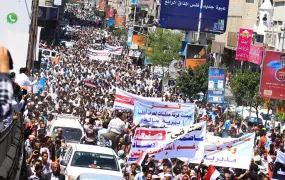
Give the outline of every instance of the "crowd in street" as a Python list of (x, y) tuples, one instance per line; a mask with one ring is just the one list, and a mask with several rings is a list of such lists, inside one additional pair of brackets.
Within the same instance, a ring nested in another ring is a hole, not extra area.
[[(149, 155), (143, 164), (127, 164), (127, 160), (131, 146), (132, 135), (138, 126), (134, 124), (132, 110), (118, 110), (113, 107), (116, 92), (116, 88), (144, 97), (158, 97), (166, 101), (190, 103), (196, 103), (196, 122), (207, 121), (207, 133), (222, 137), (239, 137), (243, 134), (251, 131), (256, 133), (254, 152), (249, 170), (219, 167), (215, 167), (221, 174), (219, 179), (228, 179), (265, 180), (269, 179), (268, 172), (273, 168), (277, 150), (284, 152), (284, 138), (285, 132), (281, 132), (280, 127), (272, 128), (268, 133), (261, 123), (254, 125), (250, 128), (235, 119), (227, 120), (222, 108), (206, 104), (202, 104), (197, 100), (185, 97), (176, 90), (170, 90), (166, 93), (161, 93), (162, 86), (161, 79), (157, 77), (152, 77), (148, 66), (143, 67), (135, 63), (128, 55), (128, 48), (123, 49), (122, 55), (111, 55), (108, 61), (91, 60), (86, 54), (87, 49), (103, 50), (105, 43), (115, 46), (124, 45), (120, 38), (103, 28), (104, 20), (94, 15), (90, 7), (83, 8), (77, 5), (66, 4), (64, 18), (75, 33), (74, 46), (69, 48), (63, 45), (40, 44), (40, 48), (53, 49), (58, 53), (56, 60), (52, 58), (47, 59), (47, 68), (43, 70), (34, 81), (30, 81), (27, 76), (29, 73), (26, 68), (21, 68), (20, 75), (10, 74), (13, 84), (15, 101), (13, 105), (14, 113), (22, 113), (24, 118), (25, 152), (27, 170), (26, 175), (28, 179), (44, 179), (48, 180), (57, 179), (66, 179), (60, 170), (60, 160), (67, 148), (65, 141), (65, 135), (62, 129), (57, 129), (56, 136), (52, 136), (49, 132), (56, 114), (71, 114), (79, 118), (86, 134), (81, 140), (81, 143), (97, 146), (107, 146), (107, 139), (112, 142), (111, 148), (118, 154), (120, 166), (123, 170), (124, 177), (129, 180), (159, 180), (188, 180), (203, 179), (207, 174), (208, 167), (200, 164), (189, 164), (178, 158), (164, 159), (158, 161)], [(31, 87), (38, 83), (40, 78), (46, 78), (45, 88), (35, 92)], [(9, 126), (14, 118), (10, 117), (5, 121), (5, 127)], [(90, 83), (94, 86), (87, 86), (86, 82)], [(268, 157), (273, 160), (268, 164)]]

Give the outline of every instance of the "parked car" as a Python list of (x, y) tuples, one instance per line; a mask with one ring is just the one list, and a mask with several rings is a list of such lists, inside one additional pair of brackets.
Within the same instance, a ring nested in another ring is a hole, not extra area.
[(120, 166), (119, 165), (117, 157), (115, 152), (111, 148), (96, 146), (80, 144), (73, 144), (67, 151), (64, 157), (60, 162), (63, 171), (67, 179), (71, 180), (75, 180), (80, 177), (81, 174), (84, 173), (98, 174), (106, 176), (114, 177), (114, 179), (119, 178), (123, 178), (123, 174)]

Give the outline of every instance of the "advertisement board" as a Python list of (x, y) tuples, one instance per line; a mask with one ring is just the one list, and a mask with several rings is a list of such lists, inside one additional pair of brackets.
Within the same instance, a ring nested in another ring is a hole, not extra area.
[(108, 8), (107, 13), (107, 18), (113, 18), (115, 14), (115, 10), (113, 9)]
[(116, 13), (115, 18), (115, 26), (116, 28), (120, 28), (125, 27), (126, 23), (126, 16), (124, 15), (117, 15)]
[(222, 68), (210, 67), (209, 70), (208, 89), (208, 93), (207, 102), (210, 103), (224, 103), (225, 89), (225, 82), (226, 72), (226, 68)]
[(133, 35), (132, 40), (132, 44), (135, 44), (139, 46), (145, 45), (145, 43), (143, 35)]
[(266, 98), (275, 99), (285, 100), (285, 53), (273, 51), (266, 51), (265, 60), (264, 58), (263, 68), (260, 91), (262, 97)]
[(105, 11), (106, 0), (100, 0), (99, 5), (99, 10), (101, 11)]
[(127, 46), (131, 46), (132, 44), (132, 40), (133, 32), (134, 28), (132, 27), (130, 27), (128, 31), (127, 44)]
[(236, 52), (236, 60), (244, 61), (248, 61), (250, 52), (251, 43), (252, 39), (252, 35), (253, 31), (249, 29), (243, 29), (241, 28), (239, 32), (238, 39), (238, 46)]
[(249, 57), (248, 61), (258, 65), (261, 65), (262, 62), (263, 52), (264, 49), (263, 46), (259, 46), (251, 45), (250, 50)]
[(10, 0), (1, 3), (0, 10), (0, 22), (1, 26), (0, 31), (0, 44), (8, 48), (11, 54), (13, 61), (14, 68), (13, 70), (16, 74), (19, 73), (19, 69), (26, 66), (27, 54), (28, 45), (29, 37), (29, 28), (31, 21), (30, 15), (31, 11), (32, 4), (32, 0)]
[[(175, 29), (189, 30), (194, 31), (198, 31), (200, 7), (201, 0), (182, 1), (170, 0), (162, 0), (161, 3), (160, 20), (160, 24), (162, 28)], [(217, 34), (223, 34), (226, 30), (227, 20), (228, 14), (229, 0), (222, 0), (218, 1), (208, 0), (203, 0), (202, 14), (201, 25), (201, 32), (209, 32)]]
[(194, 69), (198, 66), (206, 63), (206, 59), (186, 59), (185, 64), (186, 69), (190, 68), (193, 69)]
[(206, 63), (207, 48), (208, 47), (204, 45), (190, 44), (186, 44), (186, 53), (185, 57), (186, 59), (185, 64), (185, 68), (191, 68), (193, 69), (198, 66)]

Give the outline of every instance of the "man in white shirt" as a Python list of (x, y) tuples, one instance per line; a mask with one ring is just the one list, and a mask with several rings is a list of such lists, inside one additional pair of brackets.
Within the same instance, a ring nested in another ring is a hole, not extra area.
[(20, 74), (16, 76), (15, 82), (20, 86), (23, 88), (23, 87), (27, 87), (35, 85), (39, 80), (39, 76), (37, 79), (32, 82), (30, 80), (28, 76), (27, 75), (28, 73), (28, 69), (26, 68), (20, 68)]
[(100, 145), (104, 147), (106, 146), (106, 144), (105, 140), (108, 139), (112, 141), (112, 148), (116, 153), (117, 149), (118, 139), (124, 132), (127, 128), (125, 123), (126, 123), (127, 120), (123, 121), (121, 118), (123, 117), (123, 113), (122, 112), (118, 112), (116, 118), (111, 120), (108, 126), (108, 132), (100, 135)]

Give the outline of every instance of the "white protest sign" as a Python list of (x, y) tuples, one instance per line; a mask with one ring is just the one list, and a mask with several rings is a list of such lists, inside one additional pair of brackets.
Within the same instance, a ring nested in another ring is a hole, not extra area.
[(88, 57), (92, 60), (99, 60), (104, 61), (109, 60), (109, 52), (106, 50), (99, 50), (87, 49), (87, 57)]
[(143, 125), (161, 127), (186, 126), (191, 125), (194, 123), (195, 104), (187, 104), (168, 102), (161, 102), (149, 101), (145, 100), (144, 102), (139, 101), (135, 101), (134, 114), (134, 123)]
[(114, 103), (114, 108), (121, 107), (120, 109), (122, 109), (122, 108), (134, 110), (134, 103), (135, 101), (139, 101), (144, 102), (148, 100), (153, 101), (161, 101), (161, 99), (160, 98), (146, 97), (139, 96), (125, 91), (118, 88), (116, 88), (116, 93)]
[(139, 157), (141, 153), (145, 152), (150, 155), (154, 155), (154, 158), (158, 160), (168, 158), (186, 157), (187, 158), (203, 158), (204, 152), (204, 139), (206, 131), (206, 123), (204, 122), (188, 126), (172, 128), (153, 128), (155, 129), (147, 128), (137, 128), (133, 139), (132, 144), (129, 155), (128, 163), (132, 163), (136, 162)]
[[(215, 136), (208, 134), (206, 135), (205, 144), (205, 156), (204, 163), (202, 164), (209, 165), (210, 165), (222, 167), (227, 167), (243, 169), (249, 169), (249, 167), (253, 153), (254, 139), (255, 135), (254, 133), (250, 133), (238, 138), (223, 138)], [(192, 163), (195, 163), (199, 164), (201, 160), (202, 159), (199, 159), (195, 160), (191, 160), (188, 162)]]

